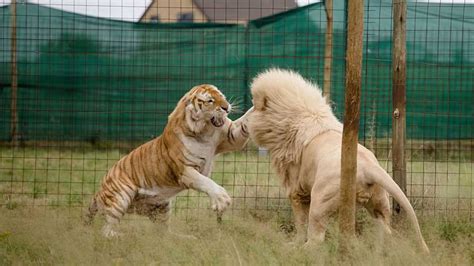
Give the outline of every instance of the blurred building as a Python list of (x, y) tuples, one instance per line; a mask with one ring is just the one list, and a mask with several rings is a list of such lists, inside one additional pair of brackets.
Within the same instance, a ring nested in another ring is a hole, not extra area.
[(153, 0), (140, 18), (140, 22), (160, 22), (164, 23), (189, 22), (241, 23), (243, 24), (248, 21), (286, 11), (297, 7), (297, 3), (293, 0)]

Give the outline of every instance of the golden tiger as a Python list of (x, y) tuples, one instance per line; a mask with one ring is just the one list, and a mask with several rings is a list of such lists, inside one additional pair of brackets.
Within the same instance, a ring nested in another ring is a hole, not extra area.
[(167, 226), (170, 214), (170, 200), (177, 194), (186, 189), (192, 189), (209, 194), (211, 201), (211, 207), (220, 216), (231, 203), (231, 199), (224, 188), (217, 184), (208, 177), (212, 169), (213, 159), (216, 154), (242, 149), (246, 145), (249, 135), (246, 124), (246, 119), (251, 110), (235, 121), (231, 121), (227, 116), (232, 107), (217, 87), (207, 84), (202, 84), (194, 87), (181, 98), (173, 112), (169, 115), (167, 124), (162, 135), (140, 146), (118, 161), (103, 178), (100, 189), (93, 198), (86, 215), (86, 223), (91, 223), (96, 213), (100, 211), (105, 215), (106, 223), (101, 231), (107, 238), (117, 235), (115, 227), (126, 212), (134, 212), (147, 216), (154, 222), (162, 222)]

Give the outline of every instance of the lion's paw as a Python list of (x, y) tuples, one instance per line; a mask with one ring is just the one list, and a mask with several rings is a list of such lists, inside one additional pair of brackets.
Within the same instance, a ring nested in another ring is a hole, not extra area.
[(312, 251), (320, 248), (322, 243), (321, 241), (315, 240), (307, 240), (301, 247), (302, 249), (308, 251)]
[(285, 245), (287, 249), (292, 250), (296, 250), (300, 248), (303, 244), (295, 241), (289, 241), (291, 242), (286, 242)]
[(295, 248), (299, 248), (303, 246), (306, 242), (307, 241), (303, 238), (296, 237), (295, 239), (291, 241), (286, 243), (287, 246), (290, 247)]

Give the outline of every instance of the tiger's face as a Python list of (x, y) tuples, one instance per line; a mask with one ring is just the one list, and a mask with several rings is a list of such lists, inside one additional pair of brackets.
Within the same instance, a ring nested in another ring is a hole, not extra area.
[(193, 87), (188, 95), (188, 101), (186, 107), (186, 109), (190, 111), (192, 119), (195, 121), (203, 121), (211, 123), (214, 127), (219, 127), (223, 126), (226, 120), (228, 114), (231, 110), (231, 105), (226, 99), (224, 95), (219, 91), (217, 87), (207, 84), (204, 84)]

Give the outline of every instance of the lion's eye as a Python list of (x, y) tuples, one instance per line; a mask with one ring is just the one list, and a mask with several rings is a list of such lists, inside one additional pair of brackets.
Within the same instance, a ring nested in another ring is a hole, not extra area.
[(213, 103), (214, 101), (215, 100), (211, 99), (206, 102), (210, 103)]

